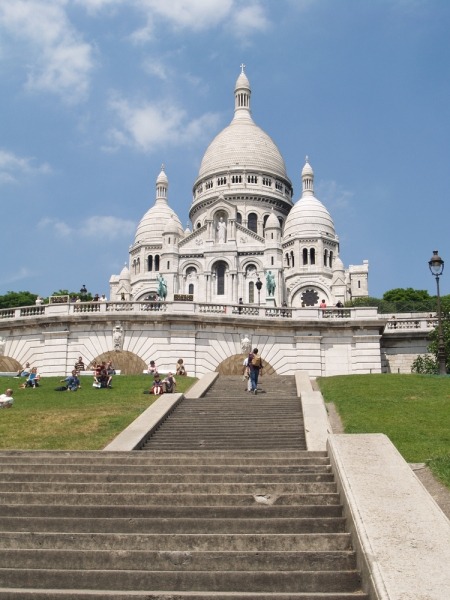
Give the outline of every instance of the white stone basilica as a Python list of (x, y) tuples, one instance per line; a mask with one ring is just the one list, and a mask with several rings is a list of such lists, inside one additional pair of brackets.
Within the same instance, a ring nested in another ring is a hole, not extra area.
[(328, 306), (362, 296), (368, 296), (368, 262), (345, 269), (339, 255), (339, 241), (330, 213), (314, 194), (314, 172), (307, 158), (302, 173), (302, 196), (293, 204), (293, 190), (282, 155), (273, 140), (253, 121), (250, 106), (251, 88), (243, 67), (236, 82), (234, 118), (228, 126), (215, 137), (205, 152), (193, 190), (193, 199), (189, 214), (193, 229), (183, 229), (180, 219), (168, 204), (168, 179), (163, 167), (156, 181), (156, 201), (140, 221), (129, 254), (129, 266), (110, 278), (110, 299), (142, 301), (157, 295), (171, 301), (178, 295), (191, 297), (195, 302), (226, 303), (262, 304), (280, 306), (284, 303), (291, 307), (319, 306), (323, 298)]

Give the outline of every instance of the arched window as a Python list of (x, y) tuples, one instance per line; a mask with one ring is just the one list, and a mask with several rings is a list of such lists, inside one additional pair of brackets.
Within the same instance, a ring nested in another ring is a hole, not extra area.
[(236, 221), (238, 224), (242, 224), (242, 214), (238, 212), (236, 217)]
[(329, 267), (332, 268), (333, 266), (333, 251), (330, 251), (329, 256)]
[[(267, 220), (269, 216), (270, 215), (265, 215), (263, 218), (263, 232), (264, 232), (266, 225)], [(272, 240), (273, 238), (273, 233), (272, 235)]]
[(154, 263), (154, 267), (155, 271), (159, 271), (160, 267), (160, 259), (159, 255), (156, 255), (155, 258)]
[(219, 261), (216, 266), (217, 293), (217, 295), (224, 295), (225, 293), (225, 281), (226, 263), (223, 261)]
[(149, 255), (147, 259), (147, 267), (148, 271), (152, 271), (153, 269), (153, 256)]
[(291, 251), (291, 257), (292, 267), (296, 266), (295, 265), (294, 258), (294, 253), (295, 252)]
[(289, 253), (286, 253), (285, 258), (286, 263), (289, 268), (290, 266), (290, 258)]
[(188, 289), (188, 294), (193, 295), (194, 293), (194, 284), (190, 283), (192, 284), (189, 284)]
[(253, 281), (250, 281), (248, 287), (248, 291), (249, 303), (251, 304), (255, 302), (254, 293), (255, 285)]
[(248, 229), (256, 233), (257, 233), (257, 217), (256, 213), (250, 213), (248, 216)]
[(311, 265), (315, 265), (315, 261), (316, 259), (315, 254), (315, 250), (316, 249), (312, 248), (310, 250), (310, 263)]
[(284, 221), (283, 220), (281, 217), (278, 217), (278, 220), (281, 228), (283, 228)]
[(328, 261), (328, 251), (329, 250), (325, 249), (324, 254), (324, 265), (326, 268)]
[(305, 248), (304, 248), (302, 253), (303, 257), (303, 265), (307, 265), (308, 263), (308, 250)]

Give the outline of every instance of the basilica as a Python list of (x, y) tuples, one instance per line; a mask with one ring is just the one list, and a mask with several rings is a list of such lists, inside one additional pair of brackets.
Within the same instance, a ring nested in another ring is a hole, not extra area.
[(189, 213), (191, 226), (184, 229), (179, 218), (169, 204), (169, 182), (163, 166), (156, 180), (156, 197), (153, 206), (145, 213), (137, 227), (134, 242), (130, 247), (128, 265), (110, 279), (110, 299), (141, 301), (158, 298), (166, 300), (183, 299), (200, 303), (235, 304), (260, 304), (268, 306), (313, 307), (324, 303), (331, 306), (368, 295), (368, 261), (345, 268), (339, 254), (339, 241), (330, 212), (314, 194), (314, 173), (308, 157), (301, 172), (302, 196), (295, 202), (292, 183), (287, 173), (284, 160), (274, 141), (253, 120), (251, 110), (251, 87), (242, 66), (234, 89), (234, 115), (231, 123), (212, 140), (203, 157), (193, 189), (193, 198)]

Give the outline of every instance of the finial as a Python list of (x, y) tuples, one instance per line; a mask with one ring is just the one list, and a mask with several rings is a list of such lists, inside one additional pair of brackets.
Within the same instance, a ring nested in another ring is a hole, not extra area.
[(165, 166), (163, 162), (161, 166), (161, 171), (164, 171), (165, 170)]
[(310, 156), (306, 155), (305, 160), (306, 163), (309, 163), (309, 157)]
[(244, 69), (246, 65), (243, 63), (240, 65), (241, 70), (241, 74), (244, 74)]

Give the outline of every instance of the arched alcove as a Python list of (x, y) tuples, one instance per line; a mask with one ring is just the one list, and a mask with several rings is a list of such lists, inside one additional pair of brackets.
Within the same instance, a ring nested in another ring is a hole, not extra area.
[(23, 365), (22, 365), (15, 359), (5, 356), (0, 356), (0, 371), (3, 372), (17, 372), (25, 366)]
[[(222, 375), (243, 375), (243, 362), (246, 357), (246, 354), (238, 354), (227, 358), (223, 361), (216, 367), (215, 371), (220, 373)], [(276, 373), (272, 366), (265, 360), (262, 354), (262, 360), (264, 367), (263, 372), (263, 376), (271, 375)]]
[(142, 374), (143, 370), (147, 368), (146, 363), (134, 353), (127, 351), (108, 351), (98, 356), (87, 366), (87, 370), (92, 370), (95, 363), (99, 363), (112, 361), (114, 368), (121, 371), (121, 374), (128, 375)]

